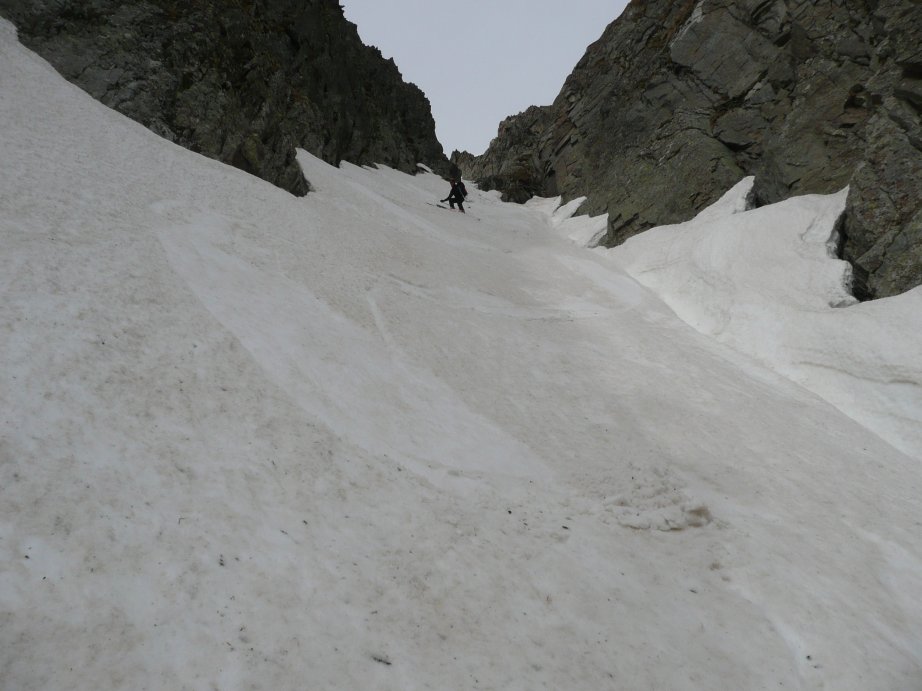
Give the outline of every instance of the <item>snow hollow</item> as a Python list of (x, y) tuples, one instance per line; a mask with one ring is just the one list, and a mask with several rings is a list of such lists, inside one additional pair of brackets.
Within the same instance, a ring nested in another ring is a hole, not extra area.
[[(298, 157), (315, 191), (301, 200), (248, 175), (178, 148), (91, 100), (20, 45), (10, 24), (0, 21), (0, 435), (0, 689), (33, 689), (918, 689), (922, 679), (922, 456), (919, 444), (919, 290), (893, 300), (844, 307), (841, 268), (816, 252), (833, 234), (838, 197), (811, 197), (749, 212), (732, 196), (684, 229), (657, 229), (616, 251), (590, 251), (566, 238), (592, 239), (597, 221), (556, 214), (553, 200), (510, 206), (474, 189), (467, 216), (435, 207), (448, 185), (430, 173), (411, 177), (386, 168), (331, 167), (301, 151)], [(769, 291), (743, 263), (780, 265)], [(804, 265), (786, 264), (785, 251), (810, 255)]]

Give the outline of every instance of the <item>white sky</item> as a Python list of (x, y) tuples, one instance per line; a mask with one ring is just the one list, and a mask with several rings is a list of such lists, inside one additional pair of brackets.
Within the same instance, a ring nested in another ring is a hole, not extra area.
[(405, 79), (418, 85), (430, 99), (439, 138), (448, 155), (454, 148), (481, 154), (495, 135), (499, 121), (532, 105), (550, 104), (588, 45), (600, 37), (605, 27), (623, 12), (628, 0), (576, 0), (565, 3), (554, 0), (470, 0), (454, 3), (425, 0), (342, 0), (347, 19), (357, 24), (363, 42), (377, 46), (386, 57), (393, 57)]

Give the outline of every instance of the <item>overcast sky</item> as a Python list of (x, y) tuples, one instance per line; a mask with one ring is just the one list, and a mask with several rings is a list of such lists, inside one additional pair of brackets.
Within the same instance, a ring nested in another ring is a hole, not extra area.
[(364, 43), (377, 46), (385, 57), (393, 57), (406, 81), (417, 84), (430, 99), (438, 137), (448, 155), (454, 148), (481, 154), (495, 135), (499, 121), (532, 105), (550, 104), (588, 45), (600, 37), (605, 27), (622, 12), (628, 0), (460, 0), (454, 3), (443, 0), (341, 0), (347, 18), (356, 24)]

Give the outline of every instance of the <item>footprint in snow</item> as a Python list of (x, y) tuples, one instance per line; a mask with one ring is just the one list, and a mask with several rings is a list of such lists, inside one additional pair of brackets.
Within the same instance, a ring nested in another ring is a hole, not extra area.
[(618, 524), (632, 529), (643, 530), (676, 531), (704, 526), (711, 522), (712, 517), (706, 504), (688, 495), (681, 480), (666, 468), (642, 469), (636, 468), (631, 471), (632, 477), (622, 491), (605, 499), (602, 506), (613, 515)]

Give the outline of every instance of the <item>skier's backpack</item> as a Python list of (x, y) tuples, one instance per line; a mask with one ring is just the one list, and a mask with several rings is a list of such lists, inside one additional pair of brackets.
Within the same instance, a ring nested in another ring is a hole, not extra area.
[(457, 184), (457, 186), (460, 192), (465, 199), (468, 195), (468, 193), (464, 184), (463, 181), (459, 180)]

